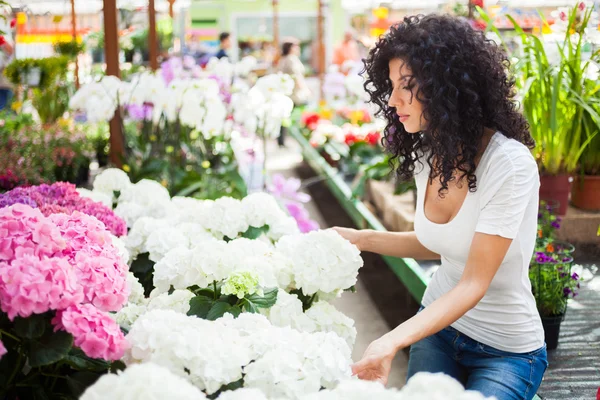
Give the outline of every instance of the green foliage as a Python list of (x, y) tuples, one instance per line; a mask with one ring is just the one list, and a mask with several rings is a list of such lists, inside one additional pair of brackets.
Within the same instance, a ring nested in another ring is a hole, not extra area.
[(56, 83), (57, 80), (64, 79), (69, 61), (69, 57), (59, 56), (40, 59), (15, 59), (7, 66), (4, 72), (9, 81), (15, 85), (25, 84), (24, 77), (33, 69), (39, 68), (41, 71), (41, 78), (38, 87), (41, 91)]
[(57, 42), (54, 46), (55, 51), (59, 54), (71, 58), (75, 58), (79, 54), (83, 53), (85, 50), (85, 43), (75, 40), (69, 41), (63, 41)]

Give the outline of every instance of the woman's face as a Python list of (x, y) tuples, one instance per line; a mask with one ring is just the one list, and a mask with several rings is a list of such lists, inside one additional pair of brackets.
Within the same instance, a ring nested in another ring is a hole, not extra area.
[(392, 83), (392, 93), (388, 102), (389, 106), (395, 108), (397, 114), (406, 131), (410, 133), (417, 133), (424, 130), (423, 107), (421, 103), (416, 98), (416, 94), (418, 90), (414, 79), (412, 79), (412, 73), (408, 66), (403, 60), (396, 58), (389, 61), (389, 78)]

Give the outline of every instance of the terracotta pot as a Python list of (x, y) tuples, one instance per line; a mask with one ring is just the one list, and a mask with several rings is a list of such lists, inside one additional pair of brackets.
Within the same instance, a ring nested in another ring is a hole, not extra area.
[(571, 200), (572, 205), (583, 210), (596, 211), (600, 211), (600, 176), (596, 175), (585, 175), (584, 177), (576, 176), (572, 185)]
[(540, 176), (540, 183), (541, 183), (539, 195), (540, 195), (540, 200), (557, 201), (559, 205), (557, 212), (558, 215), (565, 215), (567, 211), (569, 202), (569, 196), (571, 189), (570, 175), (566, 174), (562, 174), (560, 175), (544, 175)]

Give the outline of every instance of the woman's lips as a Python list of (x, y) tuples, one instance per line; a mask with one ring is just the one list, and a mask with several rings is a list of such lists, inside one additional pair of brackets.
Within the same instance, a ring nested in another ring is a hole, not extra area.
[(400, 122), (404, 123), (409, 117), (409, 115), (399, 114), (398, 114)]

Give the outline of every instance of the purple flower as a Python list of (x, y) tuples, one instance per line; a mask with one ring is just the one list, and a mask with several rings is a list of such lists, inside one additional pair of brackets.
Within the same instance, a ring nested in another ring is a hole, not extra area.
[(136, 121), (151, 120), (152, 118), (153, 108), (150, 104), (138, 105), (132, 104), (127, 106), (128, 113), (132, 120)]
[(299, 228), (302, 233), (306, 233), (315, 230), (319, 229), (319, 224), (315, 221), (311, 220), (308, 212), (301, 203), (292, 202), (288, 202), (285, 206), (289, 213), (296, 221)]
[(542, 218), (542, 214), (540, 213), (538, 213), (538, 219), (541, 219)]
[(192, 56), (186, 55), (183, 58), (183, 67), (187, 69), (192, 69), (196, 66), (196, 62), (194, 58)]
[(573, 273), (571, 276), (571, 277), (573, 280), (577, 280), (579, 279), (579, 275), (577, 273)]
[(566, 287), (563, 289), (563, 293), (565, 297), (569, 297), (567, 296), (572, 293), (572, 290), (570, 288)]
[(299, 228), (302, 233), (305, 233), (319, 229), (319, 224), (315, 221), (309, 219), (305, 219), (303, 220), (297, 221), (298, 225)]
[(560, 278), (563, 278), (567, 276), (567, 274), (563, 272), (563, 273), (560, 274)]
[(559, 229), (560, 227), (560, 225), (558, 221), (553, 221), (551, 224), (552, 227), (556, 229)]
[(296, 178), (291, 178), (287, 179), (281, 174), (274, 174), (271, 180), (271, 183), (268, 187), (268, 191), (277, 198), (294, 202), (307, 203), (312, 198), (307, 194), (299, 192), (301, 185), (301, 181)]

